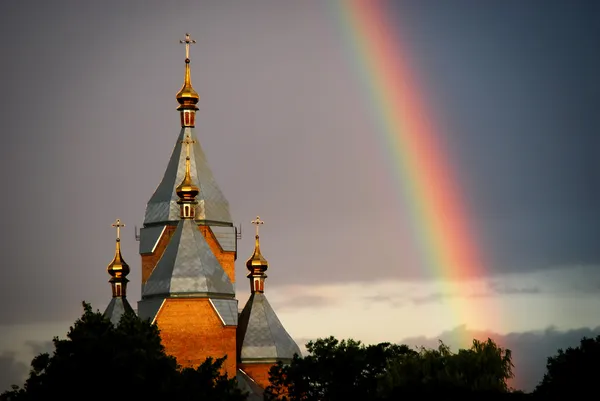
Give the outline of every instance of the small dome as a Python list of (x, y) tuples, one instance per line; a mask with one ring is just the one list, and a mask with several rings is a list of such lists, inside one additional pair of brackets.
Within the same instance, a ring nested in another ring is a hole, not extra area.
[(186, 201), (194, 201), (196, 197), (200, 191), (198, 186), (194, 185), (191, 178), (190, 171), (190, 160), (189, 155), (186, 159), (186, 171), (185, 176), (183, 180), (180, 185), (176, 187), (176, 192), (180, 199)]
[(254, 252), (250, 259), (246, 263), (247, 269), (252, 273), (264, 273), (268, 268), (268, 262), (261, 253), (260, 248), (259, 236), (257, 234), (255, 237), (256, 242), (255, 243), (255, 247)]
[(108, 273), (110, 276), (118, 278), (125, 277), (129, 274), (130, 270), (129, 266), (123, 259), (120, 248), (120, 239), (116, 239), (116, 248), (115, 255), (112, 261), (107, 268)]
[(191, 81), (190, 64), (190, 60), (186, 58), (186, 67), (185, 74), (184, 83), (182, 87), (177, 94), (176, 97), (177, 100), (180, 105), (180, 109), (185, 108), (192, 108), (197, 109), (195, 105), (199, 102), (199, 95), (192, 86)]

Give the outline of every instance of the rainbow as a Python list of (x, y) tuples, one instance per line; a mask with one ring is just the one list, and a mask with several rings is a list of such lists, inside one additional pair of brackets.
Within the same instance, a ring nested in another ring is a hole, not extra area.
[[(385, 0), (342, 0), (336, 2), (334, 13), (340, 21), (352, 63), (357, 67), (361, 83), (369, 94), (368, 105), (372, 112), (381, 138), (382, 150), (389, 161), (390, 168), (408, 206), (412, 229), (415, 233), (419, 251), (429, 274), (443, 281), (445, 287), (469, 278), (480, 277), (484, 271), (484, 265), (476, 242), (468, 223), (465, 204), (461, 197), (459, 182), (453, 174), (453, 169), (444, 152), (445, 147), (432, 122), (433, 118), (431, 111), (426, 109), (416, 76), (408, 64), (410, 57), (389, 20)], [(461, 302), (460, 308), (462, 315), (457, 318), (457, 324), (465, 324), (464, 319), (473, 319), (476, 312), (479, 318), (483, 318), (472, 305), (453, 298), (452, 303)]]

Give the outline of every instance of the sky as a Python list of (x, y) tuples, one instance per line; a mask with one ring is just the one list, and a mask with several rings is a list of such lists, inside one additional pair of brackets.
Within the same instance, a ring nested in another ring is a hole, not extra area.
[(433, 126), (463, 201), (464, 219), (472, 231), (470, 243), (484, 258), (479, 274), (456, 280), (426, 265), (406, 202), (411, 190), (397, 175), (401, 162), (390, 157), (390, 146), (373, 111), (380, 107), (369, 95), (358, 69), (362, 55), (352, 50), (342, 16), (346, 4), (339, 1), (106, 1), (0, 2), (0, 32), (2, 88), (0, 166), (5, 234), (0, 249), (5, 258), (0, 273), (2, 304), (0, 314), (0, 389), (22, 380), (32, 356), (48, 348), (52, 336), (63, 336), (80, 313), (83, 299), (102, 311), (111, 298), (106, 267), (114, 255), (114, 219), (121, 218), (123, 256), (132, 268), (128, 296), (134, 307), (140, 296), (140, 259), (134, 233), (143, 221), (145, 206), (160, 181), (180, 129), (175, 94), (182, 85), (185, 53), (179, 42), (188, 31), (197, 42), (191, 49), (192, 83), (200, 95), (196, 131), (219, 185), (229, 202), (235, 224), (243, 226), (236, 265), (237, 297), (242, 307), (249, 294), (244, 263), (253, 250), (251, 221), (258, 213), (265, 222), (261, 229), (261, 248), (270, 265), (266, 294), (288, 331), (300, 343), (331, 335), (368, 342), (390, 341), (432, 346), (441, 338), (454, 348), (468, 346), (471, 338), (489, 336), (514, 351), (516, 386), (530, 391), (543, 375), (546, 358), (562, 347), (576, 346), (582, 336), (600, 335), (600, 136), (600, 85), (599, 70), (600, 4), (592, 1), (379, 1), (391, 26), (389, 41), (403, 47), (401, 55), (415, 73), (415, 84)]

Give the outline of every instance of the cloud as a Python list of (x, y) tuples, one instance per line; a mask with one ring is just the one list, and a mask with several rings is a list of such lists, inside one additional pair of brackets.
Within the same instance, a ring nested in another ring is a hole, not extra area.
[(491, 332), (469, 330), (463, 325), (452, 330), (443, 332), (437, 336), (431, 337), (417, 337), (405, 338), (399, 342), (414, 346), (437, 347), (439, 339), (449, 346), (454, 350), (465, 347), (469, 347), (472, 339), (481, 339), (492, 338), (499, 346), (512, 350), (515, 377), (511, 384), (513, 387), (527, 391), (532, 391), (542, 378), (545, 372), (547, 358), (556, 354), (558, 349), (578, 345), (581, 338), (586, 337), (593, 337), (600, 334), (600, 327), (592, 328), (585, 327), (576, 329), (561, 331), (551, 326), (544, 330), (508, 333), (504, 335)]
[(11, 386), (16, 384), (20, 386), (23, 382), (28, 372), (28, 366), (23, 362), (18, 360), (15, 353), (6, 351), (0, 354), (0, 393), (10, 389)]
[(416, 296), (409, 298), (410, 302), (415, 305), (422, 305), (432, 303), (441, 302), (447, 298), (454, 298), (458, 297), (469, 298), (476, 298), (493, 297), (499, 295), (530, 295), (542, 293), (542, 289), (537, 286), (522, 286), (514, 285), (497, 281), (488, 281), (483, 284), (486, 288), (479, 290), (475, 289), (474, 291), (467, 292), (458, 290), (453, 292), (433, 292), (426, 295)]
[[(16, 385), (21, 386), (26, 378), (29, 371), (29, 361), (26, 362), (22, 356), (20, 357), (18, 353), (11, 351), (5, 351), (0, 354), (0, 393), (10, 389), (11, 385)], [(32, 357), (45, 352), (50, 352), (54, 347), (52, 341), (26, 341), (25, 345), (28, 351), (27, 355)]]
[(306, 296), (293, 297), (286, 299), (282, 301), (278, 302), (278, 310), (286, 310), (303, 309), (308, 308), (329, 306), (333, 305), (335, 301), (332, 299), (324, 296), (314, 295), (304, 295)]

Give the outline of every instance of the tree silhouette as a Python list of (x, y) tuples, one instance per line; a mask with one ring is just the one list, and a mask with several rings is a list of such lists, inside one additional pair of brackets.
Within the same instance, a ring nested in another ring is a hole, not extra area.
[(380, 390), (384, 398), (394, 399), (402, 395), (415, 394), (471, 394), (475, 393), (491, 395), (509, 393), (507, 380), (513, 377), (511, 354), (510, 350), (500, 348), (490, 339), (484, 342), (474, 340), (470, 349), (461, 349), (456, 353), (452, 353), (447, 345), (440, 343), (437, 349), (429, 349), (421, 348), (418, 353), (404, 354), (389, 360), (386, 372), (382, 377)]
[(534, 392), (536, 396), (545, 398), (552, 397), (562, 397), (578, 395), (591, 394), (596, 390), (597, 380), (600, 375), (600, 335), (595, 338), (588, 338), (584, 337), (580, 342), (580, 346), (573, 348), (570, 347), (565, 350), (559, 349), (556, 355), (548, 358), (545, 375), (540, 383), (536, 388)]
[(452, 353), (448, 347), (441, 342), (437, 349), (421, 348), (418, 352), (404, 345), (381, 344), (366, 346), (355, 340), (341, 340), (331, 337), (306, 344), (309, 355), (303, 358), (296, 356), (289, 365), (278, 364), (270, 370), (271, 385), (265, 391), (265, 400), (298, 401), (333, 401), (354, 399), (367, 400), (394, 400), (417, 395), (467, 395), (478, 394), (488, 399), (514, 397), (518, 395), (510, 392), (506, 381), (513, 376), (510, 350), (501, 349), (490, 339), (484, 342), (474, 340), (471, 348)]
[(181, 370), (173, 357), (166, 355), (156, 325), (141, 320), (132, 313), (125, 314), (116, 327), (99, 312), (93, 312), (89, 304), (83, 303), (84, 313), (69, 330), (66, 339), (53, 338), (55, 350), (52, 355), (46, 353), (36, 356), (32, 361), (30, 374), (22, 388), (16, 387), (0, 395), (0, 400), (31, 401), (54, 399), (83, 399), (87, 398), (119, 400), (142, 399), (199, 400), (216, 400), (239, 401), (247, 399), (237, 387), (235, 380), (219, 374), (223, 359), (214, 360), (208, 359), (196, 369), (189, 368)]
[(391, 345), (387, 343), (365, 346), (361, 342), (350, 339), (340, 341), (332, 337), (309, 342), (306, 346), (310, 355), (303, 358), (296, 355), (289, 365), (278, 364), (271, 369), (270, 374), (271, 385), (265, 391), (265, 400), (318, 400), (325, 401), (357, 399), (367, 401), (377, 399), (377, 390), (379, 377), (384, 372), (386, 361), (390, 356), (412, 351), (408, 347)]

